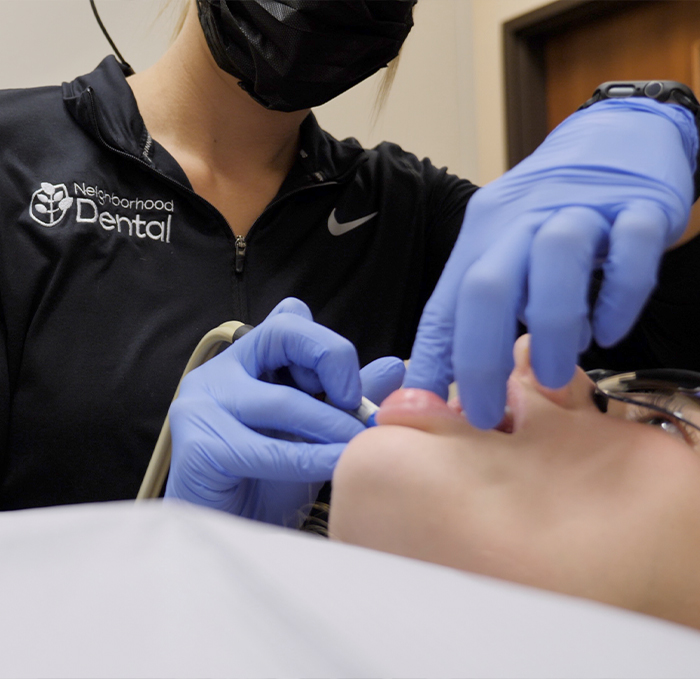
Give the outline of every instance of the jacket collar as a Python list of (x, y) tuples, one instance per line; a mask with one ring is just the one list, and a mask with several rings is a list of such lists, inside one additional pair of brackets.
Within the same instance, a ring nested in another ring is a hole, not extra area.
[(300, 142), (299, 161), (308, 175), (312, 176), (317, 182), (330, 181), (341, 181), (361, 164), (367, 160), (367, 153), (354, 138), (339, 141), (321, 129), (314, 115), (310, 113), (304, 120), (300, 129)]
[[(138, 158), (143, 158), (151, 140), (140, 113), (131, 89), (126, 81), (126, 73), (114, 57), (110, 55), (103, 60), (93, 72), (63, 84), (63, 100), (69, 112), (83, 129), (101, 143)], [(299, 161), (291, 174), (296, 176), (299, 171), (316, 183), (331, 181), (341, 181), (352, 173), (355, 168), (366, 159), (366, 152), (354, 138), (338, 141), (320, 128), (314, 115), (310, 113), (301, 125)]]
[(148, 133), (135, 101), (132, 90), (126, 81), (125, 72), (113, 56), (107, 56), (93, 72), (77, 78), (71, 82), (63, 83), (63, 99), (68, 111), (83, 128), (100, 142), (137, 157), (142, 157), (148, 138)]

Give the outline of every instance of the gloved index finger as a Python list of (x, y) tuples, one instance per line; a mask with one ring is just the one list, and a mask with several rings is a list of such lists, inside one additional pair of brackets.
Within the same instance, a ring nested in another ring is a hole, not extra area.
[(443, 399), (447, 398), (449, 385), (453, 379), (452, 360), (455, 311), (458, 291), (464, 272), (472, 259), (465, 261), (465, 251), (469, 252), (470, 248), (464, 243), (468, 240), (463, 227), (437, 284), (422, 313), (404, 381), (404, 388), (417, 388), (432, 391)]
[[(313, 394), (321, 392), (322, 388), (316, 375), (312, 370), (299, 366), (287, 366), (288, 376), (282, 376), (282, 383), (291, 384), (298, 387), (307, 393)], [(313, 317), (309, 308), (302, 300), (292, 297), (288, 297), (279, 302), (269, 313), (267, 317), (268, 318), (284, 313), (294, 314), (313, 322)], [(251, 330), (253, 326), (245, 325), (238, 329), (233, 337), (234, 341)]]
[(308, 306), (300, 299), (293, 297), (287, 297), (281, 301), (271, 310), (267, 316), (267, 318), (283, 313), (289, 313), (298, 315), (311, 321), (314, 319)]
[(517, 333), (517, 314), (525, 287), (528, 258), (533, 234), (540, 222), (542, 215), (526, 215), (511, 226), (509, 237), (498, 240), (467, 272), (460, 287), (455, 317), (453, 362), (461, 403), (468, 420), (475, 427), (487, 429), (498, 425), (503, 417), (506, 400), (506, 384), (513, 365), (512, 349)]
[(499, 196), (495, 195), (490, 185), (478, 190), (469, 200), (459, 235), (438, 282), (422, 313), (404, 383), (405, 387), (418, 388), (432, 391), (443, 399), (447, 398), (449, 385), (454, 376), (452, 360), (454, 350), (455, 318), (459, 291), (464, 275), (479, 258), (492, 245), (497, 229), (492, 220), (500, 204)]
[(257, 378), (264, 373), (284, 367), (298, 366), (311, 370), (316, 374), (323, 389), (336, 405), (347, 410), (358, 406), (361, 398), (361, 387), (359, 375), (359, 362), (355, 348), (348, 340), (327, 328), (294, 314), (283, 313), (267, 319), (242, 339), (228, 349), (250, 375)]

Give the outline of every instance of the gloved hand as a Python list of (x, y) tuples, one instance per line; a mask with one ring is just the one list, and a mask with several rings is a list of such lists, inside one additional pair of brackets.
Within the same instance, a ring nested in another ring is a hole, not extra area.
[[(324, 391), (333, 403), (344, 410), (358, 407), (363, 389), (370, 400), (381, 400), (401, 385), (404, 373), (403, 361), (392, 357), (377, 360), (359, 372), (357, 353), (350, 342), (325, 327), (313, 323), (309, 309), (300, 300), (289, 298), (280, 303), (264, 321), (216, 357), (186, 375), (169, 415), (172, 438), (172, 462), (165, 495), (278, 525), (297, 525), (310, 508), (323, 481), (329, 480), (346, 443), (366, 427), (348, 414), (309, 395)], [(299, 389), (270, 381), (280, 369), (287, 369)]]
[[(578, 354), (589, 345), (592, 334), (601, 346), (613, 345), (629, 331), (655, 284), (659, 261), (664, 249), (673, 244), (684, 232), (691, 206), (698, 137), (692, 114), (686, 108), (639, 98), (602, 101), (576, 113), (559, 125), (534, 153), (502, 177), (476, 192), (468, 204), (462, 229), (441, 278), (422, 315), (404, 386), (428, 389), (444, 397), (454, 376), (466, 415), (472, 424), (483, 429), (497, 425), (504, 414), (506, 383), (512, 368), (512, 349), (519, 317), (531, 333), (531, 362), (538, 379), (545, 387), (560, 388), (572, 378)], [(604, 281), (590, 322), (588, 294), (592, 271), (602, 263)]]

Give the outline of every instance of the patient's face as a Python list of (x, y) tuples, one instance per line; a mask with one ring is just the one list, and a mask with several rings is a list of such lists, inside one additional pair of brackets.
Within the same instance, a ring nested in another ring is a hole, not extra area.
[(530, 371), (526, 337), (516, 344), (516, 367), (510, 379), (508, 400), (511, 416), (499, 432), (472, 429), (454, 406), (450, 407), (431, 393), (412, 389), (394, 393), (382, 406), (377, 420), (382, 426), (364, 432), (349, 444), (335, 473), (330, 532), (336, 538), (395, 553), (598, 600), (692, 624), (700, 620), (700, 599), (695, 593), (683, 592), (683, 617), (677, 613), (678, 593), (673, 589), (680, 581), (700, 596), (700, 578), (695, 574), (700, 558), (700, 453), (682, 430), (663, 430), (657, 417), (652, 424), (622, 420), (600, 412), (591, 400), (592, 383), (580, 370), (566, 388), (554, 391), (541, 388)]

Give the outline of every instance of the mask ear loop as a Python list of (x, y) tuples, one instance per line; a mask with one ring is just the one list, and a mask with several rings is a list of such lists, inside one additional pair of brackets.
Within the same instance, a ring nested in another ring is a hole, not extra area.
[(90, 0), (90, 4), (94, 15), (97, 22), (104, 35), (109, 43), (120, 62), (127, 76), (135, 73), (131, 65), (126, 62), (113, 41), (107, 31), (102, 21), (96, 8), (94, 0)]

